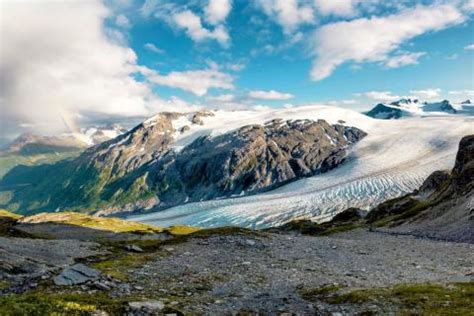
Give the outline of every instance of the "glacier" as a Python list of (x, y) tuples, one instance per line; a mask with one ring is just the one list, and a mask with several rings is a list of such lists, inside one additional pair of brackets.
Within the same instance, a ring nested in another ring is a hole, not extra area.
[(194, 126), (176, 139), (174, 146), (178, 149), (188, 144), (198, 137), (204, 135), (214, 136), (248, 124), (263, 124), (272, 119), (326, 119), (330, 124), (341, 123), (357, 127), (367, 132), (368, 136), (354, 146), (343, 164), (337, 168), (326, 173), (299, 180), (268, 192), (247, 196), (243, 194), (237, 197), (185, 204), (165, 210), (142, 215), (128, 217), (128, 219), (163, 227), (175, 225), (188, 225), (204, 227), (237, 226), (257, 229), (280, 225), (290, 220), (304, 218), (320, 222), (326, 221), (339, 212), (349, 207), (356, 207), (368, 210), (387, 199), (403, 195), (419, 187), (426, 177), (436, 170), (450, 169), (453, 165), (459, 140), (465, 135), (474, 133), (474, 117), (466, 115), (441, 115), (405, 118), (397, 120), (380, 120), (371, 118), (354, 111), (336, 107), (320, 105), (282, 109), (233, 111), (214, 111), (215, 116), (205, 117), (203, 126)]

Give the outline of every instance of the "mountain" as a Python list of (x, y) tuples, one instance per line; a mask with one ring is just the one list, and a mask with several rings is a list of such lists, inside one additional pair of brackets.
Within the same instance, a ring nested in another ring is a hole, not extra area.
[(111, 139), (127, 131), (119, 125), (110, 125), (95, 127), (83, 128), (77, 133), (66, 133), (54, 136), (45, 136), (28, 133), (22, 134), (12, 141), (0, 154), (17, 154), (26, 156), (31, 155), (53, 153), (58, 153), (75, 151), (84, 149), (89, 147)]
[(427, 178), (419, 189), (403, 197), (387, 201), (378, 206), (368, 214), (367, 219), (370, 224), (379, 221), (385, 222), (393, 231), (463, 242), (474, 242), (474, 134), (465, 137), (460, 141), (454, 167), (451, 171), (436, 171)]
[(331, 125), (323, 120), (285, 120), (276, 118), (259, 124), (246, 125), (224, 131), (218, 135), (190, 134), (193, 129), (202, 130), (205, 125), (202, 119), (214, 116), (213, 112), (202, 111), (193, 113), (160, 113), (118, 137), (88, 149), (74, 160), (36, 167), (17, 167), (4, 176), (0, 184), (2, 190), (12, 192), (5, 207), (14, 207), (22, 213), (68, 209), (76, 210), (101, 211), (100, 214), (141, 210), (151, 208), (160, 209), (184, 203), (257, 193), (265, 190), (269, 190), (300, 178), (326, 172), (340, 165), (346, 158), (349, 147), (367, 135), (360, 129), (339, 124)]
[(436, 116), (449, 114), (470, 115), (474, 115), (474, 107), (469, 100), (458, 104), (454, 104), (447, 100), (442, 100), (444, 101), (431, 103), (425, 102), (421, 103), (418, 99), (401, 99), (390, 104), (380, 103), (373, 108), (365, 114), (373, 118), (380, 119), (398, 119), (404, 117), (417, 117)]

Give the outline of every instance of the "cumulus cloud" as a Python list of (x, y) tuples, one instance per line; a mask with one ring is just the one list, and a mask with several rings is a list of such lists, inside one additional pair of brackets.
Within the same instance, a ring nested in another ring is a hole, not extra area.
[(441, 89), (435, 88), (437, 89), (435, 89), (431, 88), (433, 89), (415, 90), (411, 90), (410, 93), (422, 100), (428, 100), (439, 99), (441, 96)]
[(213, 96), (208, 98), (209, 101), (220, 102), (231, 102), (235, 101), (235, 96), (232, 94), (223, 94), (221, 95)]
[(223, 46), (228, 46), (230, 37), (226, 29), (223, 25), (219, 25), (212, 30), (205, 28), (202, 23), (201, 18), (190, 10), (186, 10), (181, 12), (180, 12), (173, 15), (173, 19), (176, 24), (179, 28), (184, 29), (189, 37), (195, 41), (200, 42), (212, 39), (217, 41)]
[(229, 14), (232, 8), (232, 0), (209, 0), (208, 6), (205, 9), (206, 19), (210, 24), (215, 25), (224, 22)]
[(217, 88), (230, 90), (234, 89), (233, 81), (234, 79), (231, 75), (224, 73), (215, 68), (208, 68), (210, 69), (186, 71), (181, 72), (175, 71), (169, 73), (165, 75), (160, 74), (153, 71), (147, 73), (147, 77), (150, 82), (158, 85), (181, 89), (192, 93), (198, 96), (203, 96), (212, 88)]
[(257, 3), (263, 10), (265, 14), (275, 19), (275, 20), (283, 29), (285, 33), (290, 34), (294, 32), (300, 25), (314, 23), (314, 12), (312, 6), (307, 4), (301, 3), (303, 1), (293, 0), (259, 0)]
[(130, 28), (132, 26), (130, 21), (129, 20), (125, 15), (121, 14), (116, 17), (115, 22), (116, 25), (122, 28)]
[(355, 95), (357, 96), (361, 96), (377, 102), (392, 102), (401, 99), (402, 97), (398, 95), (393, 95), (392, 92), (388, 91), (369, 91), (371, 92), (359, 93)]
[(294, 95), (288, 93), (284, 93), (273, 90), (266, 91), (260, 90), (249, 91), (248, 95), (250, 98), (264, 100), (288, 100), (294, 98)]
[(73, 2), (2, 2), (1, 6), (0, 33), (2, 52), (0, 56), (0, 101), (1, 125), (5, 126), (5, 120), (12, 124), (18, 122), (35, 125), (39, 132), (56, 132), (66, 128), (75, 129), (74, 121), (86, 115), (127, 116), (145, 116), (162, 109), (163, 103), (152, 91), (148, 84), (135, 80), (135, 74), (140, 71), (134, 51), (129, 48), (110, 39), (104, 27), (104, 20), (111, 15), (107, 8), (99, 1), (77, 1)]
[(144, 48), (152, 52), (159, 54), (163, 54), (166, 52), (162, 49), (158, 48), (155, 44), (151, 43), (146, 43), (144, 46)]
[(366, 62), (380, 62), (389, 59), (389, 54), (398, 48), (404, 42), (427, 32), (440, 30), (453, 25), (465, 22), (465, 17), (461, 11), (453, 5), (445, 4), (434, 4), (427, 6), (418, 6), (390, 15), (381, 17), (361, 18), (349, 21), (342, 21), (324, 25), (314, 32), (310, 46), (315, 58), (311, 72), (311, 78), (316, 81), (328, 77), (340, 65), (351, 60), (359, 63)]
[[(209, 0), (206, 6), (202, 6), (196, 1), (186, 4), (177, 1), (161, 0), (146, 0), (140, 10), (141, 14), (146, 18), (153, 17), (157, 18), (163, 21), (173, 28), (179, 30), (185, 31), (186, 35), (196, 42), (201, 43), (205, 41), (214, 40), (218, 42), (222, 47), (229, 47), (230, 37), (224, 22), (232, 9), (232, 0)], [(195, 10), (198, 7), (204, 10)], [(204, 22), (207, 22), (206, 26)]]
[(449, 94), (455, 98), (457, 99), (455, 100), (461, 102), (471, 98), (472, 102), (474, 97), (474, 90), (452, 90), (454, 91), (449, 91)]
[(474, 50), (474, 43), (469, 45), (468, 45), (463, 48), (466, 50)]
[(334, 0), (330, 1), (326, 0), (314, 0), (314, 3), (318, 11), (323, 15), (346, 16), (352, 16), (356, 14), (355, 6), (361, 0)]
[(385, 65), (389, 68), (397, 68), (409, 65), (419, 64), (419, 59), (427, 53), (423, 52), (415, 52), (413, 53), (405, 53), (393, 56), (388, 59), (385, 63)]

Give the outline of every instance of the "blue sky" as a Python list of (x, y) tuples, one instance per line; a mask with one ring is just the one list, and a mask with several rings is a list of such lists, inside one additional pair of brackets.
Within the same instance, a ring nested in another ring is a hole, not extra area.
[(364, 111), (379, 102), (390, 102), (402, 97), (415, 97), (425, 101), (437, 101), (445, 98), (457, 102), (474, 97), (474, 0), (403, 0), (395, 1), (373, 0), (78, 0), (63, 1), (39, 0), (35, 1), (0, 1), (0, 37), (3, 41), (0, 56), (0, 138), (10, 138), (21, 132), (29, 131), (50, 134), (65, 130), (76, 131), (81, 125), (113, 121), (139, 121), (160, 111), (190, 111), (202, 108), (245, 108), (289, 106), (322, 103)]
[[(275, 91), (293, 95), (292, 99), (280, 100), (257, 99), (254, 103), (276, 106), (287, 103), (298, 104), (346, 100), (340, 105), (365, 108), (378, 101), (358, 95), (373, 91), (391, 92), (397, 96), (415, 95), (409, 91), (441, 89), (434, 98), (453, 98), (449, 91), (473, 90), (474, 81), (474, 50), (464, 49), (474, 42), (474, 25), (469, 11), (465, 9), (463, 22), (458, 16), (446, 17), (446, 21), (429, 25), (414, 35), (408, 35), (390, 50), (388, 57), (414, 53), (420, 55), (414, 60), (410, 60), (405, 64), (388, 66), (382, 61), (360, 61), (348, 60), (339, 66), (328, 76), (319, 80), (312, 80), (310, 74), (314, 58), (310, 42), (319, 28), (343, 21), (348, 22), (346, 27), (350, 28), (351, 21), (375, 18), (381, 19), (426, 7), (434, 7), (449, 4), (461, 9), (464, 3), (426, 1), (408, 2), (397, 8), (389, 7), (383, 2), (373, 2), (371, 9), (356, 6), (357, 1), (345, 1), (354, 11), (349, 14), (323, 14), (309, 1), (295, 1), (297, 7), (309, 6), (313, 13), (313, 21), (295, 26), (292, 30), (286, 32), (286, 25), (278, 20), (278, 13), (268, 14), (258, 1), (229, 0), (231, 10), (222, 23), (228, 32), (229, 40), (225, 45), (214, 39), (197, 40), (188, 35), (185, 30), (168, 20), (169, 16), (181, 11), (188, 10), (200, 18), (204, 27), (212, 30), (215, 26), (206, 22), (206, 1), (193, 2), (189, 1), (171, 2), (175, 7), (167, 12), (166, 1), (148, 1), (151, 13), (143, 14), (144, 3), (138, 3), (124, 13), (131, 25), (127, 32), (127, 40), (138, 56), (138, 62), (163, 74), (170, 72), (207, 69), (211, 63), (216, 63), (221, 71), (233, 75), (235, 89), (210, 89), (204, 97), (195, 95), (189, 91), (157, 85), (153, 88), (157, 94), (167, 97), (177, 96), (189, 102), (204, 103), (208, 97), (231, 94), (240, 99), (253, 90)], [(239, 71), (230, 70), (228, 65), (239, 65)], [(160, 51), (149, 50), (150, 43)], [(469, 97), (466, 93), (456, 98)], [(365, 46), (361, 37), (359, 45)], [(276, 2), (270, 5), (279, 6)], [(412, 22), (407, 18), (407, 24)]]

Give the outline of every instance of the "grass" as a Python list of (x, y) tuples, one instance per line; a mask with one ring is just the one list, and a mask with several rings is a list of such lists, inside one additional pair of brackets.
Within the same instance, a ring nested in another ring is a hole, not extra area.
[(33, 224), (42, 223), (54, 223), (79, 226), (94, 229), (119, 233), (159, 233), (163, 232), (163, 229), (140, 223), (115, 218), (99, 217), (95, 217), (85, 214), (70, 212), (62, 212), (60, 213), (43, 213), (25, 218), (21, 221), (24, 222)]
[(335, 285), (327, 285), (317, 288), (305, 289), (301, 290), (300, 293), (301, 297), (306, 300), (311, 302), (315, 302), (322, 299), (332, 295), (337, 292), (341, 289), (341, 286)]
[(395, 307), (399, 312), (396, 314), (403, 315), (471, 315), (474, 310), (474, 282), (469, 282), (465, 283), (457, 283), (445, 285), (437, 284), (402, 284), (389, 288), (362, 289), (338, 294), (339, 288), (334, 286), (329, 286), (320, 288), (303, 290), (299, 293), (303, 298), (309, 301), (323, 301), (330, 304), (376, 305), (382, 308), (385, 306)]
[(105, 294), (101, 293), (96, 293), (92, 295), (86, 294), (79, 294), (69, 293), (65, 294), (59, 293), (47, 293), (38, 290), (22, 294), (5, 295), (0, 297), (0, 315), (8, 316), (25, 315), (90, 315), (98, 311), (102, 311), (112, 315), (119, 315), (125, 313), (125, 307), (127, 302), (125, 298), (111, 298)]
[(22, 216), (19, 215), (11, 212), (4, 209), (0, 209), (0, 218), (5, 218), (13, 220), (17, 220), (21, 218)]
[(13, 154), (9, 154), (0, 156), (0, 179), (13, 168), (19, 165), (25, 165), (29, 166), (47, 163), (52, 163), (56, 162), (60, 160), (76, 157), (80, 152), (80, 150), (75, 150), (75, 151), (52, 153), (48, 153), (29, 155)]

